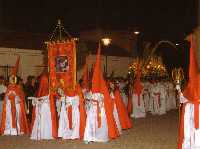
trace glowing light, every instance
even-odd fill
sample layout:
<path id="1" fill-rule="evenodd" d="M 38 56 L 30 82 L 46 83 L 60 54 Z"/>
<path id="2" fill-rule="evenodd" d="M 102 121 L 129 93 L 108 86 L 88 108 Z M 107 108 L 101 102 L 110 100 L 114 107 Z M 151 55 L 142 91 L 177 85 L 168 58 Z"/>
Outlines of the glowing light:
<path id="1" fill-rule="evenodd" d="M 107 46 L 111 43 L 111 39 L 106 37 L 106 38 L 101 39 L 104 45 Z"/>
<path id="2" fill-rule="evenodd" d="M 135 36 L 136 35 L 140 34 L 140 32 L 138 31 L 134 31 Z"/>
<path id="3" fill-rule="evenodd" d="M 75 41 L 79 41 L 79 39 L 80 38 L 76 37 L 72 39 Z"/>

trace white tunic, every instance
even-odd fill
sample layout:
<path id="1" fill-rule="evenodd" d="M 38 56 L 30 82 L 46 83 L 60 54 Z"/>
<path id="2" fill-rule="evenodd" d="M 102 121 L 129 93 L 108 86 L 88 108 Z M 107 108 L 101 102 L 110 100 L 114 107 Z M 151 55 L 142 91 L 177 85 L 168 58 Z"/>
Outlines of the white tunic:
<path id="1" fill-rule="evenodd" d="M 184 124 L 184 137 L 183 141 L 182 146 L 183 149 L 200 149 L 200 125 L 198 129 L 197 130 L 194 126 L 194 104 L 190 103 L 187 103 L 185 107 Z M 199 114 L 199 121 L 200 119 L 200 112 Z"/>
<path id="2" fill-rule="evenodd" d="M 13 91 L 11 91 L 6 95 L 5 99 L 6 97 L 6 119 L 5 124 L 6 122 L 4 133 L 2 134 L 7 135 L 20 135 L 24 133 L 20 132 L 20 110 L 21 112 L 20 105 L 20 97 L 16 95 L 17 94 Z M 12 127 L 12 119 L 11 104 L 10 99 L 9 101 L 8 97 L 10 93 L 16 94 L 15 95 L 15 99 L 16 115 L 16 123 L 17 127 L 15 128 Z"/>
<path id="3" fill-rule="evenodd" d="M 142 118 L 146 116 L 145 108 L 144 103 L 144 102 L 143 98 L 142 93 L 138 96 L 138 95 L 133 93 L 132 97 L 133 109 L 131 116 L 131 117 L 136 118 Z"/>
<path id="4" fill-rule="evenodd" d="M 103 103 L 104 98 L 103 94 L 98 93 L 94 93 L 93 95 L 92 93 L 92 98 L 90 102 L 91 102 L 90 107 L 87 112 L 86 126 L 84 136 L 84 141 L 88 141 L 88 142 L 92 141 L 97 142 L 107 142 L 109 140 L 108 133 L 108 129 L 107 122 L 104 105 L 104 101 Z M 100 115 L 101 123 L 100 127 L 98 127 L 97 114 L 97 106 L 99 106 L 100 110 Z M 100 104 L 97 104 L 98 103 Z"/>
<path id="5" fill-rule="evenodd" d="M 150 91 L 149 93 L 150 89 L 150 83 L 146 82 L 143 83 L 144 88 L 142 94 L 143 94 L 143 98 L 146 112 L 147 111 L 150 111 L 150 106 L 149 108 L 150 100 Z"/>
<path id="6" fill-rule="evenodd" d="M 52 124 L 51 113 L 49 100 L 49 96 L 42 96 L 44 97 L 36 98 L 33 101 L 33 105 L 36 106 L 35 111 L 35 120 L 33 126 L 33 128 L 31 133 L 31 137 L 30 138 L 34 140 L 49 139 L 53 139 L 52 132 Z M 37 99 L 41 99 L 40 101 Z"/>
<path id="7" fill-rule="evenodd" d="M 58 137 L 60 137 L 64 139 L 77 139 L 81 136 L 79 135 L 80 125 L 80 119 L 79 102 L 79 96 L 72 96 L 74 97 L 64 96 L 66 97 L 61 97 L 61 102 L 62 102 L 60 114 L 59 123 L 58 133 Z M 72 129 L 69 128 L 68 110 L 69 105 L 70 106 L 72 106 Z"/>
<path id="8" fill-rule="evenodd" d="M 150 109 L 152 114 L 156 114 L 161 115 L 166 113 L 166 91 L 163 85 L 159 83 L 154 84 L 154 87 L 151 88 L 151 98 Z"/>
<path id="9" fill-rule="evenodd" d="M 164 82 L 160 82 L 159 84 L 158 82 L 158 86 L 160 89 L 160 94 L 161 92 L 160 99 L 160 103 L 161 101 L 160 105 L 161 103 L 159 111 L 159 115 L 165 114 L 166 112 L 166 105 L 167 95 L 166 88 L 163 83 Z"/>
<path id="10" fill-rule="evenodd" d="M 168 101 L 167 104 L 168 109 L 167 107 L 167 109 L 171 110 L 172 109 L 176 109 L 177 105 L 176 104 L 176 97 L 175 88 L 173 84 L 174 83 L 169 82 L 168 85 L 168 95 L 169 97 L 167 101 Z"/>

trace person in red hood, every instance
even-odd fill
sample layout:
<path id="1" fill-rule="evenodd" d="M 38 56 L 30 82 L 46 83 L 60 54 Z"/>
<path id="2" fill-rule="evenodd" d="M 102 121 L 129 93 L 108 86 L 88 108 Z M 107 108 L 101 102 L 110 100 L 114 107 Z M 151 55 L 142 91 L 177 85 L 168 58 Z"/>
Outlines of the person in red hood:
<path id="1" fill-rule="evenodd" d="M 113 107 L 112 100 L 109 93 L 106 83 L 103 77 L 103 75 L 101 71 L 100 52 L 100 47 L 99 47 L 96 58 L 96 62 L 93 73 L 92 82 L 92 87 L 90 96 L 88 96 L 88 99 L 90 99 L 90 107 L 87 112 L 86 125 L 85 129 L 84 138 L 85 143 L 94 142 L 107 142 L 108 140 L 117 138 L 119 136 L 119 132 L 117 128 L 117 123 L 116 125 L 115 119 L 113 115 Z"/>
<path id="2" fill-rule="evenodd" d="M 115 86 L 114 81 L 111 81 L 107 80 L 107 85 L 109 90 L 110 96 L 112 100 L 113 114 L 115 120 L 118 130 L 118 131 L 121 136 L 122 132 L 122 127 L 120 122 L 121 122 L 119 117 L 119 113 L 117 112 L 119 112 L 117 108 L 118 108 L 120 107 L 117 107 L 116 100 L 117 99 L 119 98 L 116 98 L 115 93 Z"/>
<path id="3" fill-rule="evenodd" d="M 33 107 L 32 119 L 32 123 L 31 128 L 32 128 L 31 133 L 31 139 L 35 140 L 48 139 L 46 140 L 57 138 L 56 133 L 57 133 L 56 120 L 55 116 L 53 116 L 58 114 L 55 114 L 55 105 L 53 105 L 53 101 L 52 103 L 49 96 L 49 89 L 48 74 L 44 73 L 43 73 L 40 78 L 40 83 L 39 88 L 37 93 L 37 97 L 29 97 L 29 99 L 32 99 Z"/>
<path id="4" fill-rule="evenodd" d="M 138 63 L 138 67 L 135 81 L 134 82 L 133 91 L 132 98 L 133 108 L 132 108 L 133 110 L 131 116 L 131 117 L 136 118 L 142 118 L 146 116 L 145 108 L 144 103 L 143 97 L 142 94 L 143 90 L 143 86 L 140 80 L 141 74 L 140 66 Z"/>
<path id="5" fill-rule="evenodd" d="M 4 99 L 2 116 L 1 127 L 0 131 L 2 135 L 14 135 L 29 134 L 29 129 L 27 120 L 26 115 L 25 108 L 24 93 L 20 87 L 20 86 L 16 84 L 17 82 L 17 78 L 16 76 L 19 65 L 19 56 L 18 58 L 15 66 L 12 70 L 11 75 L 9 79 L 9 83 Z"/>
<path id="6" fill-rule="evenodd" d="M 179 134 L 178 149 L 196 149 L 200 148 L 200 131 L 199 124 L 200 95 L 200 73 L 198 69 L 198 65 L 196 55 L 199 54 L 194 52 L 199 52 L 197 48 L 199 47 L 196 45 L 200 43 L 195 41 L 196 38 L 198 42 L 200 36 L 198 35 L 199 30 L 197 30 L 197 32 L 191 35 L 190 36 L 190 41 L 191 45 L 190 49 L 190 53 L 189 74 L 189 80 L 187 85 L 182 94 L 179 87 L 180 97 L 180 102 L 183 103 L 181 114 L 180 125 L 179 129 Z M 198 32 L 197 36 L 196 35 Z"/>

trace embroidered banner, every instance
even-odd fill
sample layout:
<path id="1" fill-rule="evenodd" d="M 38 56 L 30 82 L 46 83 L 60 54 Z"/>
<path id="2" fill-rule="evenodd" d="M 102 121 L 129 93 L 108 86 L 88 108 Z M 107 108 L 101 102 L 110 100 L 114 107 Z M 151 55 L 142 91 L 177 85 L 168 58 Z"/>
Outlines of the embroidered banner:
<path id="1" fill-rule="evenodd" d="M 50 88 L 54 90 L 58 88 L 56 87 L 60 87 L 66 91 L 67 88 L 74 89 L 75 89 L 76 79 L 76 46 L 75 41 L 71 40 L 73 41 L 59 42 L 52 42 L 48 43 L 48 58 L 50 78 Z"/>

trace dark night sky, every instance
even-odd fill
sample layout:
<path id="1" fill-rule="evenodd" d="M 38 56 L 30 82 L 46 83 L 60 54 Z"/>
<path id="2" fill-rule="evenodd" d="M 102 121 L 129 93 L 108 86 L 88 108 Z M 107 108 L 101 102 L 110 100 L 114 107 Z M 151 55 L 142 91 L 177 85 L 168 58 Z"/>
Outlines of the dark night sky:
<path id="1" fill-rule="evenodd" d="M 55 1 L 45 0 L 2 0 L 2 16 L 3 26 L 10 30 L 51 33 L 53 30 L 57 19 L 60 18 L 64 21 L 64 25 L 69 32 L 75 33 L 80 31 L 80 30 L 98 27 L 108 29 L 125 29 L 137 27 L 144 33 L 147 38 L 158 39 L 179 39 L 192 30 L 196 26 L 197 6 L 197 2 L 194 0 L 128 0 L 73 0 L 60 0 Z"/>

